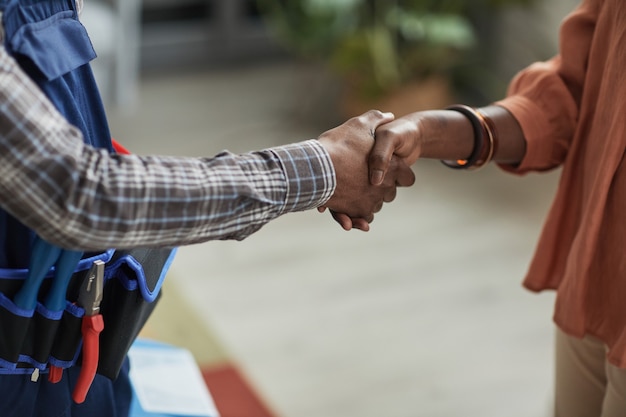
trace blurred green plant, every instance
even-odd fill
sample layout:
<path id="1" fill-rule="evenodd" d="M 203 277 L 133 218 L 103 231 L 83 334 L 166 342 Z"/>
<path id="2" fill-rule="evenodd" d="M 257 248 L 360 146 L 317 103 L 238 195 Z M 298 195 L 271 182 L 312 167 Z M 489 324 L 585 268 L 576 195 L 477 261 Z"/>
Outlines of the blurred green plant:
<path id="1" fill-rule="evenodd" d="M 532 4 L 532 0 L 264 0 L 257 0 L 259 9 L 277 39 L 298 56 L 322 61 L 344 78 L 366 98 L 374 98 L 398 87 L 407 81 L 422 79 L 436 74 L 453 78 L 455 70 L 467 63 L 466 59 L 477 47 L 476 28 L 469 17 L 507 6 Z"/>

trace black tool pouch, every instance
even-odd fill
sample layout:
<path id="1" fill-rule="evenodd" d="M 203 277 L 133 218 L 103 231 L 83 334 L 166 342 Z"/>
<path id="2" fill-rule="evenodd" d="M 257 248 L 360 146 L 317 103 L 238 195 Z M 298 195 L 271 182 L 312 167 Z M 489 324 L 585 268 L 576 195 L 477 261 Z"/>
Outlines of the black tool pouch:
<path id="1" fill-rule="evenodd" d="M 66 368 L 80 362 L 81 325 L 85 310 L 75 304 L 82 281 L 95 259 L 106 262 L 104 296 L 100 307 L 105 327 L 100 336 L 100 352 L 98 373 L 111 379 L 116 378 L 129 348 L 157 304 L 163 280 L 175 253 L 175 249 L 136 249 L 128 251 L 112 251 L 85 257 L 81 260 L 68 286 L 66 309 L 60 312 L 51 312 L 39 301 L 35 310 L 24 310 L 17 307 L 12 300 L 26 277 L 27 270 L 0 269 L 0 373 L 23 373 L 32 371 L 33 367 L 45 371 L 49 365 Z M 44 297 L 53 277 L 44 279 L 39 296 Z"/>

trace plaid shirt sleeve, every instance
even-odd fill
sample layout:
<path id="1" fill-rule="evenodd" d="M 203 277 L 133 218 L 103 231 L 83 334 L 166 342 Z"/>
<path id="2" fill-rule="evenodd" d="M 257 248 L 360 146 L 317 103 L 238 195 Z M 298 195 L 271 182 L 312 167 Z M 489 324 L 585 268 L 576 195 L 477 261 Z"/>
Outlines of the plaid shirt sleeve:
<path id="1" fill-rule="evenodd" d="M 110 248 L 177 246 L 217 239 L 243 239 L 283 213 L 310 209 L 323 205 L 335 190 L 335 174 L 329 155 L 317 141 L 313 140 L 240 155 L 224 152 L 211 158 L 164 157 L 128 155 L 110 155 L 106 151 L 85 145 L 80 132 L 65 120 L 43 94 L 19 68 L 13 59 L 0 46 L 0 206 L 47 240 L 64 247 L 85 250 L 99 250 Z"/>

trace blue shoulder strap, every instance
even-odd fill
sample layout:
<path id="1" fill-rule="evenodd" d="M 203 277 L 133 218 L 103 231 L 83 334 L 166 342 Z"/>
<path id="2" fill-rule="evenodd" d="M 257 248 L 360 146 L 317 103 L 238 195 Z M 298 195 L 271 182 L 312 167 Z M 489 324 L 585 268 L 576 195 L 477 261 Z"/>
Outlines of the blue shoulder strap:
<path id="1" fill-rule="evenodd" d="M 111 137 L 102 101 L 89 63 L 96 55 L 86 30 L 80 22 L 73 0 L 0 0 L 4 30 L 4 44 L 8 52 L 14 57 L 21 67 L 42 90 L 64 117 L 73 125 L 79 128 L 83 134 L 85 142 L 95 147 L 105 148 L 112 152 Z M 0 268 L 25 268 L 28 264 L 33 233 L 6 212 L 0 209 Z"/>

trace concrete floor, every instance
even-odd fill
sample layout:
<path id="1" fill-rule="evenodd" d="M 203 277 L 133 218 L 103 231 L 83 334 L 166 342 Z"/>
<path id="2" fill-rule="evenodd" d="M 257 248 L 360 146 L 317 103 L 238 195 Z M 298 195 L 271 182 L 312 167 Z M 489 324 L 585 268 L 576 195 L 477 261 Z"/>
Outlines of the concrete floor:
<path id="1" fill-rule="evenodd" d="M 509 417 L 549 416 L 551 405 L 552 375 L 552 294 L 533 295 L 520 287 L 558 177 L 558 172 L 517 178 L 490 167 L 475 173 L 461 173 L 446 168 L 436 161 L 419 161 L 414 167 L 418 179 L 414 187 L 400 190 L 396 201 L 379 213 L 369 233 L 343 231 L 327 216 L 314 211 L 285 215 L 242 242 L 212 242 L 180 249 L 168 280 L 184 297 L 187 311 L 193 311 L 240 365 L 267 403 L 282 417 L 450 417 L 454 416 Z M 311 138 L 331 127 L 336 115 L 321 101 L 332 88 L 321 78 L 303 73 L 297 65 L 283 62 L 233 70 L 151 77 L 141 82 L 139 107 L 134 113 L 110 112 L 113 135 L 136 153 L 210 156 L 223 149 L 240 152 Z"/>

